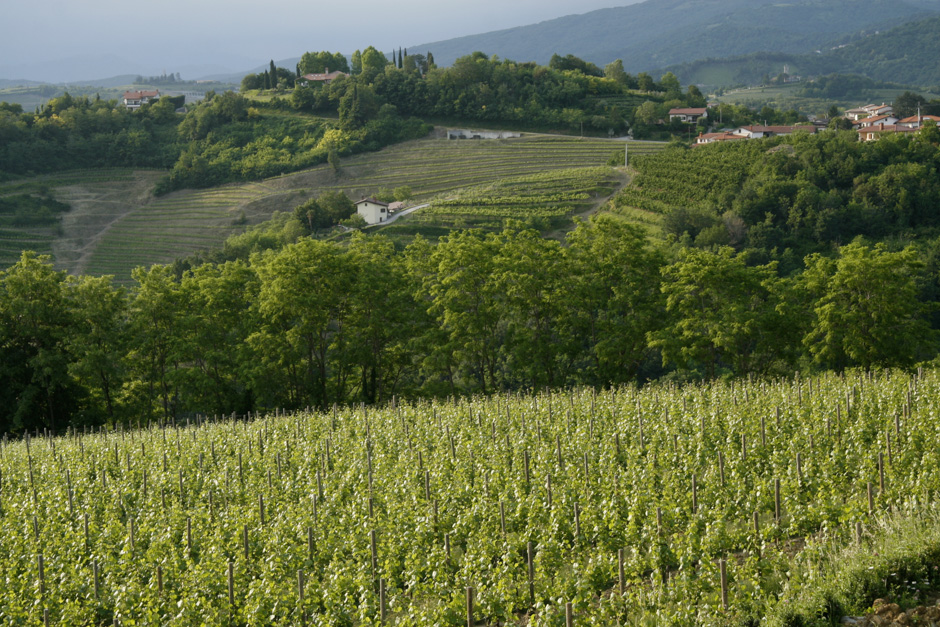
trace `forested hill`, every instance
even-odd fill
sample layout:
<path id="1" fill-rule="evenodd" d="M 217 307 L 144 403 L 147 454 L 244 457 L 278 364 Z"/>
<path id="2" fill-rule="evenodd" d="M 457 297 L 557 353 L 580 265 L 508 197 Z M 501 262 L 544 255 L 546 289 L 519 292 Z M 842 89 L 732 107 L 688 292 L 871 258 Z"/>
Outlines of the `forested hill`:
<path id="1" fill-rule="evenodd" d="M 722 59 L 705 59 L 668 67 L 665 71 L 672 71 L 683 83 L 714 84 L 714 77 L 722 75 L 729 84 L 756 84 L 766 75 L 777 76 L 786 64 L 792 73 L 806 76 L 834 74 L 857 74 L 875 80 L 927 87 L 940 84 L 940 64 L 936 63 L 940 55 L 940 17 L 935 16 L 906 23 L 884 32 L 874 33 L 840 47 L 817 54 L 758 53 Z"/>
<path id="2" fill-rule="evenodd" d="M 881 30 L 940 11 L 940 0 L 905 1 L 873 0 L 800 0 L 790 3 L 777 3 L 770 0 L 648 0 L 638 4 L 563 17 L 537 24 L 414 46 L 416 50 L 431 50 L 439 64 L 450 64 L 457 58 L 477 50 L 521 61 L 547 62 L 553 53 L 570 53 L 601 65 L 621 57 L 628 72 L 644 71 L 697 59 L 725 57 L 763 51 L 802 53 L 839 41 L 864 30 Z"/>

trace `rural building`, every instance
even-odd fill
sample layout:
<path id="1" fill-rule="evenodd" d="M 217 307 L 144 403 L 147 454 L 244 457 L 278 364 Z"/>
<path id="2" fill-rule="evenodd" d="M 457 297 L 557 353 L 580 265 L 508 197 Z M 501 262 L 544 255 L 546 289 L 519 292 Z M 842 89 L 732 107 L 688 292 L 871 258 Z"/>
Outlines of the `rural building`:
<path id="1" fill-rule="evenodd" d="M 895 125 L 900 120 L 892 115 L 877 115 L 857 120 L 853 123 L 853 127 L 860 129 L 879 124 L 888 125 Z"/>
<path id="2" fill-rule="evenodd" d="M 875 141 L 880 138 L 883 134 L 894 133 L 915 133 L 920 129 L 898 124 L 877 124 L 858 129 L 859 141 Z"/>
<path id="3" fill-rule="evenodd" d="M 123 96 L 122 101 L 124 105 L 127 109 L 135 110 L 140 108 L 143 104 L 147 104 L 154 101 L 158 100 L 160 96 L 159 90 L 153 91 L 126 91 Z"/>
<path id="4" fill-rule="evenodd" d="M 372 225 L 387 221 L 389 216 L 389 205 L 373 198 L 365 198 L 356 203 L 357 212 L 365 220 L 367 224 Z"/>
<path id="5" fill-rule="evenodd" d="M 719 142 L 730 141 L 745 139 L 743 136 L 735 134 L 731 132 L 718 132 L 714 133 L 699 134 L 696 140 L 696 145 L 700 145 Z"/>
<path id="6" fill-rule="evenodd" d="M 844 117 L 853 121 L 856 121 L 876 116 L 893 114 L 893 107 L 884 103 L 880 105 L 870 104 L 862 107 L 846 110 Z"/>
<path id="7" fill-rule="evenodd" d="M 388 209 L 389 214 L 393 214 L 405 208 L 405 203 L 400 201 L 396 201 L 389 204 Z"/>
<path id="8" fill-rule="evenodd" d="M 733 131 L 734 134 L 748 139 L 758 139 L 768 137 L 789 135 L 795 132 L 800 131 L 806 132 L 810 134 L 815 134 L 817 129 L 814 125 L 806 125 L 788 126 L 782 125 L 776 126 L 754 125 L 740 127 Z"/>
<path id="9" fill-rule="evenodd" d="M 338 71 L 330 72 L 327 67 L 325 73 L 317 73 L 307 74 L 302 77 L 303 81 L 306 81 L 302 84 L 312 83 L 328 85 L 334 80 L 341 76 L 348 77 L 349 75 L 343 72 Z"/>
<path id="10" fill-rule="evenodd" d="M 900 120 L 896 123 L 911 128 L 919 128 L 927 121 L 932 121 L 940 126 L 940 117 L 931 115 L 915 115 Z"/>
<path id="11" fill-rule="evenodd" d="M 683 122 L 693 124 L 697 123 L 699 119 L 703 117 L 707 118 L 707 108 L 674 108 L 669 111 L 669 119 L 670 123 L 673 119 L 678 119 Z"/>

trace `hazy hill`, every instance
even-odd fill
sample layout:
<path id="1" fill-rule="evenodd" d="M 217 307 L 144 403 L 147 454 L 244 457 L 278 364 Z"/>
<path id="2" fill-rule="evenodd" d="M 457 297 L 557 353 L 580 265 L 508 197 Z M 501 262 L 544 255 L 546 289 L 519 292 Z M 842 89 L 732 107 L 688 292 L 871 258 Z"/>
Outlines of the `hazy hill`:
<path id="1" fill-rule="evenodd" d="M 563 17 L 531 25 L 408 47 L 421 52 L 431 50 L 439 64 L 450 64 L 457 58 L 477 50 L 521 61 L 547 62 L 553 53 L 574 54 L 600 65 L 621 57 L 628 72 L 648 70 L 696 59 L 741 55 L 761 51 L 803 53 L 848 37 L 860 31 L 883 29 L 940 12 L 940 0 L 798 0 L 784 4 L 774 0 L 649 0 L 638 4 Z"/>
<path id="2" fill-rule="evenodd" d="M 940 85 L 940 21 L 940 16 L 907 23 L 877 34 L 873 33 L 837 48 L 809 54 L 760 53 L 720 59 L 705 59 L 664 68 L 675 73 L 683 83 L 693 83 L 715 86 L 759 83 L 764 75 L 777 76 L 787 64 L 792 75 L 817 76 L 835 73 L 860 75 L 879 81 L 926 87 Z"/>

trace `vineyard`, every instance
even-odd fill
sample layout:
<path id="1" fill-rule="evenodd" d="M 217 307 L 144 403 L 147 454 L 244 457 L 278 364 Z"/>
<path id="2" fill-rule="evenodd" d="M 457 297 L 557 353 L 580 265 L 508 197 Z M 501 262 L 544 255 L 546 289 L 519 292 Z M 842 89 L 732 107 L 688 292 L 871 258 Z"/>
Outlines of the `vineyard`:
<path id="1" fill-rule="evenodd" d="M 559 170 L 538 174 L 502 179 L 488 185 L 462 190 L 454 198 L 435 201 L 431 207 L 412 216 L 402 225 L 392 225 L 386 229 L 385 233 L 418 232 L 426 226 L 500 229 L 507 219 L 528 222 L 543 231 L 561 226 L 570 215 L 593 207 L 600 198 L 608 196 L 620 183 L 611 167 L 595 167 Z"/>
<path id="2" fill-rule="evenodd" d="M 254 183 L 236 184 L 203 190 L 181 191 L 157 198 L 142 192 L 142 184 L 152 185 L 159 173 L 116 170 L 72 172 L 10 182 L 0 186 L 0 194 L 25 193 L 50 188 L 61 201 L 72 204 L 74 213 L 64 214 L 61 234 L 11 229 L 0 232 L 0 260 L 5 266 L 17 259 L 22 248 L 54 253 L 58 266 L 73 272 L 115 275 L 118 282 L 128 282 L 134 266 L 171 262 L 177 258 L 220 245 L 229 235 L 269 218 L 276 211 L 292 211 L 294 207 L 329 190 L 342 191 L 354 199 L 403 186 L 411 187 L 416 202 L 453 196 L 456 190 L 560 169 L 603 166 L 622 144 L 607 140 L 527 135 L 519 139 L 481 142 L 429 139 L 402 143 L 374 153 L 363 153 L 343 159 L 338 173 L 327 165 Z M 658 151 L 664 144 L 637 142 L 631 145 L 631 156 Z"/>
<path id="3" fill-rule="evenodd" d="M 146 423 L 135 430 L 73 431 L 62 437 L 34 437 L 0 444 L 0 623 L 7 625 L 427 625 L 566 624 L 589 625 L 733 625 L 772 610 L 815 579 L 801 558 L 827 543 L 865 542 L 885 512 L 920 512 L 940 490 L 939 426 L 933 401 L 940 393 L 940 374 L 930 371 L 913 377 L 897 372 L 739 382 L 503 396 L 286 413 Z M 937 585 L 937 572 L 918 583 Z"/>
<path id="4" fill-rule="evenodd" d="M 650 158 L 641 157 L 630 162 L 637 174 L 632 185 L 624 189 L 616 196 L 615 205 L 619 208 L 632 208 L 655 214 L 667 214 L 676 208 L 703 207 L 710 203 L 714 204 L 724 192 L 739 189 L 748 172 L 748 166 L 753 162 L 755 155 L 739 146 L 719 145 L 701 149 L 661 152 Z"/>

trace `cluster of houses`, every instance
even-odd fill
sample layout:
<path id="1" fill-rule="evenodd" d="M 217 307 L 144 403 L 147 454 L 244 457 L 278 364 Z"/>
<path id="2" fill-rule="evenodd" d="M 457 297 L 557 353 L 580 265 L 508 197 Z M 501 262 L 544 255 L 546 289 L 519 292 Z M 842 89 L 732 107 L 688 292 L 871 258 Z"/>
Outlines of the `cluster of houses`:
<path id="1" fill-rule="evenodd" d="M 790 135 L 796 132 L 803 132 L 815 135 L 818 129 L 816 125 L 777 125 L 773 126 L 763 125 L 752 125 L 739 127 L 733 130 L 700 134 L 696 140 L 696 145 L 700 145 L 720 142 L 749 139 L 757 139 L 769 137 Z"/>
<path id="2" fill-rule="evenodd" d="M 889 133 L 910 133 L 917 132 L 927 120 L 940 124 L 940 117 L 919 114 L 901 119 L 894 115 L 893 106 L 883 103 L 879 105 L 872 104 L 846 111 L 843 117 L 851 121 L 853 129 L 857 130 L 860 141 L 874 141 L 883 135 Z M 709 133 L 702 133 L 697 137 L 695 145 L 787 135 L 798 132 L 814 134 L 827 127 L 825 119 L 816 123 L 786 126 L 751 125 Z M 678 119 L 685 123 L 696 124 L 703 118 L 707 119 L 707 108 L 676 108 L 669 111 L 669 120 Z"/>
<path id="3" fill-rule="evenodd" d="M 940 116 L 918 114 L 904 118 L 899 118 L 894 115 L 893 107 L 884 103 L 880 105 L 868 105 L 846 111 L 844 117 L 852 122 L 853 129 L 858 131 L 860 141 L 875 141 L 885 134 L 894 133 L 913 133 L 918 131 L 927 120 L 940 124 Z"/>

